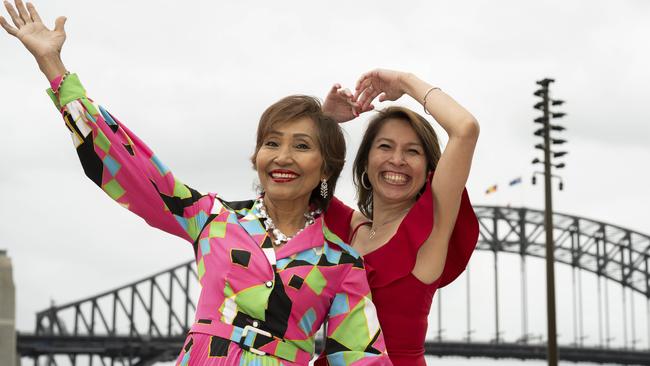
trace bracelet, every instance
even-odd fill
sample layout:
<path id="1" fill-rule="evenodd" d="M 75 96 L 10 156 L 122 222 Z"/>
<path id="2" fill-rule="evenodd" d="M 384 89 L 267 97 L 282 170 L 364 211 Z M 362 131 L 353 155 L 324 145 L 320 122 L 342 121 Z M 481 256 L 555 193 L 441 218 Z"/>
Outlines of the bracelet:
<path id="1" fill-rule="evenodd" d="M 56 88 L 54 91 L 55 94 L 59 94 L 59 91 L 64 82 L 67 77 L 71 74 L 70 71 L 66 71 L 63 75 L 56 78 L 55 81 L 60 78 L 60 79 Z M 53 84 L 55 84 L 54 82 Z"/>
<path id="2" fill-rule="evenodd" d="M 423 100 L 423 107 L 425 114 L 431 115 L 432 114 L 427 111 L 426 106 L 427 98 L 431 91 L 436 90 L 441 90 L 441 88 L 437 87 L 431 87 L 425 94 Z"/>

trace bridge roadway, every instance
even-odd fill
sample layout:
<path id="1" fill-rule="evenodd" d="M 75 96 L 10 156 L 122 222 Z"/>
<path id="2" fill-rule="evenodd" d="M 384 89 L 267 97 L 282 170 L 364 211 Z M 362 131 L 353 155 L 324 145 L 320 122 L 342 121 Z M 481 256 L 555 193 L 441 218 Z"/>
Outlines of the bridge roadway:
<path id="1" fill-rule="evenodd" d="M 138 354 L 139 361 L 133 365 L 151 365 L 157 362 L 174 361 L 183 344 L 185 336 L 167 337 L 86 336 L 49 336 L 18 333 L 18 351 L 21 357 L 33 357 L 62 354 L 73 356 L 95 355 L 102 358 L 121 359 L 130 359 Z M 479 357 L 498 359 L 542 360 L 546 358 L 546 348 L 544 344 L 462 342 L 444 341 L 426 341 L 425 346 L 425 354 L 433 356 L 456 356 L 472 358 Z M 591 362 L 601 364 L 640 365 L 650 365 L 650 352 L 644 351 L 608 349 L 600 348 L 560 346 L 559 353 L 561 361 L 582 362 Z M 318 341 L 317 350 L 323 344 Z"/>

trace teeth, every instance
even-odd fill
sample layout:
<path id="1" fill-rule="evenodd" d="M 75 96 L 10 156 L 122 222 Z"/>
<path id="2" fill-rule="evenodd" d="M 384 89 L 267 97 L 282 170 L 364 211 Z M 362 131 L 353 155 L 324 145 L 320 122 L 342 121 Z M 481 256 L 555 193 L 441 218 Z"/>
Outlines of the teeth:
<path id="1" fill-rule="evenodd" d="M 272 178 L 283 179 L 290 179 L 298 177 L 296 176 L 298 175 L 287 173 L 273 173 L 271 174 Z"/>
<path id="2" fill-rule="evenodd" d="M 404 183 L 408 180 L 408 176 L 404 174 L 390 172 L 386 172 L 382 174 L 382 177 L 387 181 L 391 183 Z"/>

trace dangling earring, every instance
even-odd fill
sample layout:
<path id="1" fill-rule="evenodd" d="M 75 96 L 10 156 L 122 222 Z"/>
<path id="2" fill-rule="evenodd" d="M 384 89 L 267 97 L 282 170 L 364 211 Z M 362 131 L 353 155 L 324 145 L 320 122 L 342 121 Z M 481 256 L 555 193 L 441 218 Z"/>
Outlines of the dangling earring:
<path id="1" fill-rule="evenodd" d="M 368 183 L 368 186 L 366 186 L 364 176 L 365 174 L 366 180 L 367 178 L 369 183 L 370 182 L 368 176 L 367 172 L 368 171 L 364 170 L 361 175 L 361 183 L 362 187 L 366 189 L 367 190 L 371 190 L 372 188 L 372 186 Z"/>
<path id="2" fill-rule="evenodd" d="M 328 187 L 327 180 L 323 178 L 321 181 L 320 188 L 320 194 L 323 198 L 327 198 L 328 194 Z"/>

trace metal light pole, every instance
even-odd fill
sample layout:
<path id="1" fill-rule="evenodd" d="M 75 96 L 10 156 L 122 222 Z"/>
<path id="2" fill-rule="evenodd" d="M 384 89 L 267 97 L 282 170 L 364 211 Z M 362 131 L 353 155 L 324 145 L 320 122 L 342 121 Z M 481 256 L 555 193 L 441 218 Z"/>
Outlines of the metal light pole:
<path id="1" fill-rule="evenodd" d="M 552 139 L 550 135 L 551 130 L 563 131 L 564 127 L 550 124 L 551 119 L 564 117 L 565 113 L 554 113 L 550 111 L 550 105 L 558 106 L 564 103 L 560 100 L 551 100 L 549 96 L 549 84 L 555 80 L 546 78 L 536 82 L 542 87 L 533 94 L 543 99 L 535 104 L 534 108 L 543 111 L 543 116 L 535 119 L 534 123 L 542 123 L 542 127 L 535 131 L 535 135 L 543 138 L 543 144 L 538 144 L 534 147 L 544 151 L 544 160 L 534 159 L 533 164 L 544 163 L 545 203 L 546 260 L 547 324 L 548 341 L 547 356 L 549 366 L 558 366 L 558 359 L 556 317 L 555 284 L 554 257 L 553 220 L 551 176 L 558 177 L 551 174 L 551 167 L 562 168 L 566 165 L 562 163 L 555 165 L 551 163 L 551 153 L 555 157 L 561 157 L 567 152 L 551 152 L 550 144 L 563 144 L 567 140 L 557 139 Z M 533 184 L 535 184 L 535 175 L 541 172 L 535 172 L 533 176 Z M 560 191 L 564 185 L 560 179 Z"/>

